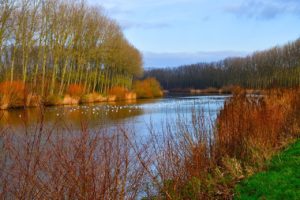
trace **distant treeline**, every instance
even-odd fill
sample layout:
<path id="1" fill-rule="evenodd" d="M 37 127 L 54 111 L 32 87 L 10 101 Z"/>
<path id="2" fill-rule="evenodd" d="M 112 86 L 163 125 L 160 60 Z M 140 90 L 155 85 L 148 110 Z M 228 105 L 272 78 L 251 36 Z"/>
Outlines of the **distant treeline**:
<path id="1" fill-rule="evenodd" d="M 192 88 L 202 89 L 210 87 L 220 88 L 225 86 L 236 85 L 248 88 L 258 89 L 278 87 L 295 87 L 300 86 L 300 39 L 295 41 L 281 47 L 275 47 L 265 51 L 256 52 L 251 55 L 246 57 L 228 58 L 218 62 L 206 63 L 202 63 L 171 68 L 152 69 L 146 72 L 144 76 L 151 77 L 155 77 L 165 89 Z"/>
<path id="2" fill-rule="evenodd" d="M 43 96 L 56 95 L 62 95 L 69 85 L 74 84 L 80 85 L 84 87 L 85 93 L 93 92 L 106 93 L 111 88 L 115 86 L 121 86 L 125 88 L 131 87 L 133 77 L 142 73 L 142 58 L 139 51 L 128 42 L 124 37 L 121 29 L 117 23 L 103 14 L 102 10 L 96 7 L 88 6 L 84 1 L 68 0 L 0 0 L 0 82 L 22 82 L 30 92 Z"/>

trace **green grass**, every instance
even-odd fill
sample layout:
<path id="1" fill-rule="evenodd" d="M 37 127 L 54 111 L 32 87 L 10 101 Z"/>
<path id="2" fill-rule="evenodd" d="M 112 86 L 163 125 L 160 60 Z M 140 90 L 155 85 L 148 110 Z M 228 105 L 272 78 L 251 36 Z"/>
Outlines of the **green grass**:
<path id="1" fill-rule="evenodd" d="M 236 188 L 236 195 L 235 199 L 249 200 L 260 199 L 272 199 L 276 200 L 291 199 L 300 200 L 300 139 L 298 141 L 276 156 L 268 163 L 268 171 L 258 173 L 240 183 Z"/>

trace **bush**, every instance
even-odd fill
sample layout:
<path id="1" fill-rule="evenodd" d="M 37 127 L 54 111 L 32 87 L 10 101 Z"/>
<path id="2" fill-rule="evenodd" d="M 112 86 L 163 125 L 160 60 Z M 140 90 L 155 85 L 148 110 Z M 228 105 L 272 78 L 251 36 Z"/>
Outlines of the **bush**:
<path id="1" fill-rule="evenodd" d="M 84 93 L 84 87 L 82 85 L 76 84 L 72 84 L 68 86 L 67 93 L 71 96 L 75 96 L 79 97 L 83 95 Z"/>
<path id="2" fill-rule="evenodd" d="M 284 93 L 276 91 L 273 91 L 263 97 L 253 96 L 249 96 L 243 91 L 237 92 L 225 105 L 218 118 L 218 129 L 216 149 L 218 157 L 218 159 L 223 156 L 228 156 L 237 158 L 250 163 L 257 162 L 264 154 L 265 158 L 261 160 L 263 161 L 268 158 L 272 153 L 274 148 L 278 147 L 286 136 L 287 130 L 291 125 L 290 120 L 296 110 L 293 109 L 292 104 L 295 97 L 292 91 L 285 91 Z"/>
<path id="3" fill-rule="evenodd" d="M 137 96 L 137 98 L 152 98 L 164 96 L 160 85 L 158 81 L 154 78 L 147 78 L 147 79 L 140 81 L 138 81 L 134 82 L 133 86 L 133 90 L 136 92 Z"/>
<path id="4" fill-rule="evenodd" d="M 115 86 L 111 88 L 108 93 L 110 97 L 111 96 L 116 96 L 116 100 L 121 100 L 125 99 L 126 94 L 128 93 L 128 89 L 125 88 L 120 86 Z"/>
<path id="5" fill-rule="evenodd" d="M 50 96 L 49 96 L 46 98 L 45 105 L 49 106 L 58 105 L 62 105 L 63 103 L 63 97 L 61 96 L 56 95 L 52 95 Z"/>
<path id="6" fill-rule="evenodd" d="M 21 81 L 17 81 L 9 82 L 11 81 L 7 81 L 0 83 L 0 106 L 5 104 L 9 107 L 24 105 L 24 100 L 26 96 L 26 91 L 25 84 Z"/>

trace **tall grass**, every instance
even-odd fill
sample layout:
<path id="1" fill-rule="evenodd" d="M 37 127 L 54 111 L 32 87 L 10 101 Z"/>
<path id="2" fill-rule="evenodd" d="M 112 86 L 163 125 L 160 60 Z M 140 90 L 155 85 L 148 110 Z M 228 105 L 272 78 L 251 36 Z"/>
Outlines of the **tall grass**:
<path id="1" fill-rule="evenodd" d="M 225 103 L 225 107 L 221 112 L 218 118 L 217 126 L 217 134 L 215 148 L 215 154 L 217 160 L 225 156 L 235 157 L 235 158 L 252 163 L 261 158 L 269 158 L 268 152 L 272 154 L 272 150 L 280 147 L 290 138 L 294 137 L 295 130 L 292 130 L 295 124 L 299 110 L 299 91 L 285 91 L 273 90 L 262 96 L 250 96 L 242 91 L 237 92 L 229 101 Z"/>

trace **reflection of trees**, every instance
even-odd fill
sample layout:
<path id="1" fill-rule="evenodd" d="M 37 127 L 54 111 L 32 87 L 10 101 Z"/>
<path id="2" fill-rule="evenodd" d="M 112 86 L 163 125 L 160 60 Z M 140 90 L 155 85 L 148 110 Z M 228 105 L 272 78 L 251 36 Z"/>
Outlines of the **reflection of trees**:
<path id="1" fill-rule="evenodd" d="M 4 110 L 0 110 L 0 126 L 8 125 L 12 126 L 19 125 L 30 125 L 35 124 L 41 120 L 41 118 L 40 116 L 43 111 L 42 111 L 38 108 L 32 108 L 28 109 L 22 109 Z"/>
<path id="2" fill-rule="evenodd" d="M 6 126 L 4 125 L 15 126 L 21 126 L 25 125 L 29 126 L 33 126 L 39 122 L 43 116 L 44 123 L 50 126 L 54 124 L 61 125 L 66 124 L 70 124 L 78 128 L 80 127 L 83 121 L 87 122 L 91 128 L 98 126 L 104 125 L 108 126 L 116 123 L 124 119 L 140 115 L 144 113 L 142 109 L 133 105 L 134 101 L 133 103 L 127 105 L 125 102 L 120 104 L 116 103 L 107 105 L 103 104 L 91 106 L 61 107 L 53 107 L 45 108 L 45 110 L 41 110 L 37 108 L 28 109 L 6 110 L 0 111 L 0 126 Z"/>

